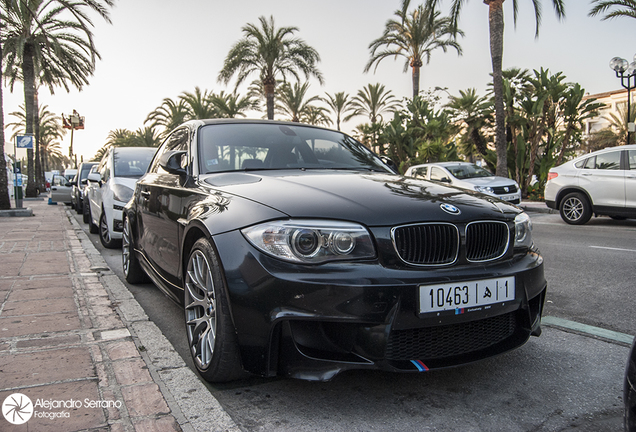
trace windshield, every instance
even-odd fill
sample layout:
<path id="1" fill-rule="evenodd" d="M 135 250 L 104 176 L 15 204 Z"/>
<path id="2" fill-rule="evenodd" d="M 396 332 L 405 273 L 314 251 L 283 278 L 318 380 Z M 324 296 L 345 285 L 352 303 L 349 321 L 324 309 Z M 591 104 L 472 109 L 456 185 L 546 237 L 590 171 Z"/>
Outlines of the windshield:
<path id="1" fill-rule="evenodd" d="M 152 147 L 144 147 L 140 148 L 118 148 L 114 154 L 114 177 L 123 177 L 138 178 L 145 174 L 151 160 L 156 152 L 156 148 Z"/>
<path id="2" fill-rule="evenodd" d="M 272 124 L 238 124 L 209 125 L 202 127 L 199 132 L 199 156 L 201 173 L 254 170 L 311 169 L 369 170 L 373 171 L 390 172 L 377 156 L 358 142 L 342 133 L 303 126 Z"/>
<path id="3" fill-rule="evenodd" d="M 474 164 L 459 164 L 457 165 L 450 165 L 444 166 L 452 175 L 458 179 L 468 179 L 473 178 L 490 177 L 494 175 L 486 170 Z"/>

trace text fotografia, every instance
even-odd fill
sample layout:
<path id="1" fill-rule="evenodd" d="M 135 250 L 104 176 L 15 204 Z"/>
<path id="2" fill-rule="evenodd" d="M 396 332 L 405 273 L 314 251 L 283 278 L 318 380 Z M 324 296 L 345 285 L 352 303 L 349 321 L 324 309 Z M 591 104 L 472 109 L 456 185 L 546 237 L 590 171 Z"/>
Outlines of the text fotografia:
<path id="1" fill-rule="evenodd" d="M 43 399 L 37 399 L 34 404 L 34 408 L 49 409 L 74 409 L 89 408 L 93 409 L 100 408 L 115 408 L 119 409 L 122 405 L 122 401 L 102 400 L 91 400 L 86 397 L 83 401 L 78 399 L 59 400 Z"/>

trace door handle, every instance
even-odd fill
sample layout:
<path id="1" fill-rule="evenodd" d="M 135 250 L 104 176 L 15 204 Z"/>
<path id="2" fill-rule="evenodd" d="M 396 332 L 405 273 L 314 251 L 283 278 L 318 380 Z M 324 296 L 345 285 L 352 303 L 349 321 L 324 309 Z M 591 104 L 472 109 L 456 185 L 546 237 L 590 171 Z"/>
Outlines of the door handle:
<path id="1" fill-rule="evenodd" d="M 151 194 L 150 193 L 149 191 L 142 191 L 141 190 L 140 195 L 143 197 L 147 199 L 149 198 Z"/>

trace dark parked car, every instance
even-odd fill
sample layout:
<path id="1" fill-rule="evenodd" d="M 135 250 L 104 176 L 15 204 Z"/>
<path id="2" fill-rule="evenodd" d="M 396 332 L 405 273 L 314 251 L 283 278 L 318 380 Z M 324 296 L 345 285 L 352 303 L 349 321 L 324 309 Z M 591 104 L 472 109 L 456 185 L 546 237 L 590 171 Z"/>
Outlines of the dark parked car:
<path id="1" fill-rule="evenodd" d="M 198 371 L 208 381 L 228 381 L 242 377 L 245 371 L 263 376 L 285 375 L 310 380 L 327 380 L 348 369 L 379 369 L 388 371 L 419 372 L 464 364 L 500 354 L 523 345 L 531 335 L 538 335 L 546 287 L 542 258 L 532 241 L 530 218 L 518 208 L 503 201 L 442 184 L 395 175 L 373 152 L 341 132 L 292 123 L 246 120 L 189 121 L 172 132 L 158 150 L 146 174 L 138 182 L 132 199 L 124 208 L 123 265 L 127 281 L 140 282 L 147 274 L 166 295 L 183 304 L 189 347 Z"/>
<path id="2" fill-rule="evenodd" d="M 71 195 L 71 199 L 72 205 L 75 209 L 78 214 L 82 214 L 83 210 L 84 192 L 85 187 L 87 183 L 87 177 L 92 167 L 98 163 L 94 162 L 84 162 L 79 165 L 77 175 L 74 179 Z"/>

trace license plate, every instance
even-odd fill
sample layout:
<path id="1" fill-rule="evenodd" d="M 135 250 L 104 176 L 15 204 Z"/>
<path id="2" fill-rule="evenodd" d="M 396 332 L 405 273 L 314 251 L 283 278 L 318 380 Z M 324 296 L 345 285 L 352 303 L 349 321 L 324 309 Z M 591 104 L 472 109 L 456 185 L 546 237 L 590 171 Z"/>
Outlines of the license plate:
<path id="1" fill-rule="evenodd" d="M 469 308 L 484 306 L 497 303 L 514 300 L 515 298 L 515 277 L 498 278 L 466 282 L 455 282 L 451 283 L 419 286 L 420 308 L 420 313 L 426 313 Z"/>
<path id="2" fill-rule="evenodd" d="M 504 196 L 502 199 L 506 201 L 512 201 L 518 198 L 514 195 L 509 195 L 511 196 Z"/>

